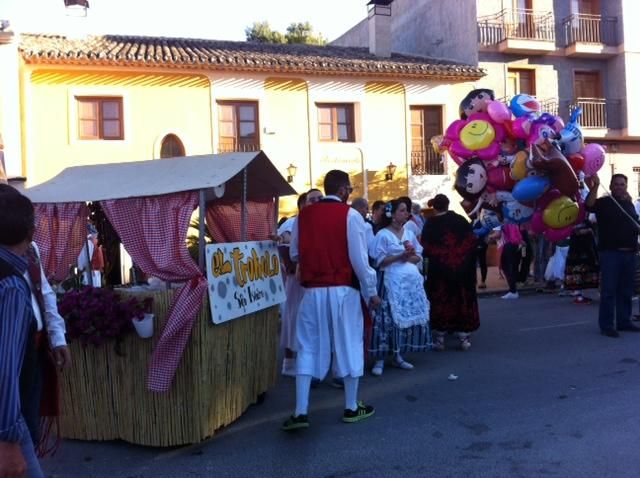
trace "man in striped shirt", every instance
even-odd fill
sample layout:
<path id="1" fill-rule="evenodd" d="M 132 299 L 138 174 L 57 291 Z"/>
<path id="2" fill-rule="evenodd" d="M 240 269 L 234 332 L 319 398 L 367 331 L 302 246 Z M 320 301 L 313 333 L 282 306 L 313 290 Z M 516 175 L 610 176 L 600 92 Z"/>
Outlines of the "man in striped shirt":
<path id="1" fill-rule="evenodd" d="M 18 193 L 2 193 L 0 197 L 0 477 L 43 477 L 42 472 L 35 454 L 32 441 L 21 411 L 20 389 L 21 379 L 26 383 L 32 378 L 33 373 L 35 346 L 35 322 L 31 301 L 30 289 L 23 277 L 27 267 L 27 262 L 24 256 L 32 240 L 34 229 L 34 209 L 29 199 Z"/>

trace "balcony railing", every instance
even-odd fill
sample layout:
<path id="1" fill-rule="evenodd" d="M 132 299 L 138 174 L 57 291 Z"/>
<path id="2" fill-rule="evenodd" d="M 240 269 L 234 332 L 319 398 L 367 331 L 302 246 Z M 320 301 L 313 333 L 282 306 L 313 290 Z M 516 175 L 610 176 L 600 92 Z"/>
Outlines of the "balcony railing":
<path id="1" fill-rule="evenodd" d="M 426 150 L 412 151 L 411 154 L 411 169 L 412 175 L 442 175 L 446 174 L 445 167 L 443 159 L 443 155 L 438 154 L 430 148 Z"/>
<path id="2" fill-rule="evenodd" d="M 537 98 L 540 105 L 540 111 L 543 113 L 549 113 L 555 115 L 559 115 L 559 103 L 557 98 L 547 98 L 543 99 Z M 509 106 L 511 101 L 512 96 L 506 96 L 501 98 L 495 99 Z"/>
<path id="3" fill-rule="evenodd" d="M 220 143 L 218 147 L 218 153 L 241 152 L 255 152 L 260 151 L 260 143 L 248 143 Z"/>
<path id="4" fill-rule="evenodd" d="M 553 12 L 540 12 L 527 9 L 504 9 L 501 12 L 491 16 L 481 17 L 478 22 L 478 40 L 481 45 L 490 45 L 499 43 L 507 39 L 537 40 L 540 41 L 555 41 L 555 33 Z"/>
<path id="5" fill-rule="evenodd" d="M 602 98 L 578 98 L 574 100 L 560 100 L 560 114 L 566 122 L 573 111 L 578 107 L 582 107 L 582 113 L 579 119 L 579 123 L 582 128 L 607 129 L 621 129 L 624 127 L 623 122 L 622 101 Z"/>
<path id="6" fill-rule="evenodd" d="M 577 14 L 573 14 L 563 20 L 562 24 L 564 36 L 565 47 L 577 43 L 593 43 L 614 46 L 618 45 L 617 36 L 617 18 L 597 15 Z"/>

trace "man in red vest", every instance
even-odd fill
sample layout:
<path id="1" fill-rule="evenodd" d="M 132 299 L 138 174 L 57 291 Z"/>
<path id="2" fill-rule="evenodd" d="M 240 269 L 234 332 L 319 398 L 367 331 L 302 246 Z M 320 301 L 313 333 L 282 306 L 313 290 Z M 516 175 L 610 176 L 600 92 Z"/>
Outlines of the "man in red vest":
<path id="1" fill-rule="evenodd" d="M 309 394 L 312 378 L 324 379 L 333 363 L 333 375 L 344 380 L 345 399 L 344 422 L 353 423 L 366 419 L 374 414 L 374 408 L 357 401 L 358 381 L 364 370 L 363 339 L 363 318 L 360 297 L 360 293 L 371 307 L 377 307 L 381 301 L 376 292 L 376 272 L 369 266 L 365 224 L 361 215 L 345 203 L 352 190 L 348 173 L 337 170 L 327 172 L 324 181 L 325 198 L 301 211 L 292 232 L 290 251 L 291 258 L 298 263 L 301 285 L 307 289 L 300 305 L 296 334 L 298 345 L 296 381 L 296 408 L 294 414 L 284 422 L 282 428 L 287 431 L 308 427 L 308 410 Z"/>

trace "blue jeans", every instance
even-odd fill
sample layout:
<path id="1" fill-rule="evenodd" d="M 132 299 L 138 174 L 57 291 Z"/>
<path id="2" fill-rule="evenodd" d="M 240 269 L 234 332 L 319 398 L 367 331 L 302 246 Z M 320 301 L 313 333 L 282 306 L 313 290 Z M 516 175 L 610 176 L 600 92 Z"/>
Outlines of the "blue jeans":
<path id="1" fill-rule="evenodd" d="M 21 418 L 20 429 L 20 445 L 22 453 L 27 465 L 27 469 L 26 478 L 44 478 L 38 459 L 35 452 L 33 442 L 29 431 L 25 422 Z"/>
<path id="2" fill-rule="evenodd" d="M 601 274 L 601 299 L 599 311 L 599 323 L 601 330 L 608 330 L 629 326 L 631 322 L 631 312 L 635 266 L 635 252 L 606 250 L 599 253 Z"/>

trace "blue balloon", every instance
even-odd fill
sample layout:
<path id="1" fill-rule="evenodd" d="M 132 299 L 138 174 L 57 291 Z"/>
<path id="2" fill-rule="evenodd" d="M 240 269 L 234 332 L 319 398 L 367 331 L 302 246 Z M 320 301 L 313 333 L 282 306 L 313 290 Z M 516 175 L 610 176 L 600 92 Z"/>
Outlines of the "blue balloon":
<path id="1" fill-rule="evenodd" d="M 524 205 L 517 201 L 513 200 L 514 201 L 506 201 L 502 203 L 502 208 L 504 219 L 504 223 L 522 224 L 530 220 L 534 213 L 534 209 Z"/>
<path id="2" fill-rule="evenodd" d="M 541 107 L 540 104 L 535 97 L 529 95 L 523 94 L 518 94 L 511 99 L 510 104 L 510 108 L 515 117 L 518 118 L 527 114 L 533 114 L 537 116 L 541 111 Z"/>
<path id="3" fill-rule="evenodd" d="M 560 132 L 560 137 L 559 141 L 561 150 L 566 157 L 577 153 L 583 148 L 584 144 L 583 134 L 579 122 L 579 118 L 582 113 L 582 108 L 579 107 L 573 111 L 570 117 L 570 120 Z"/>
<path id="4" fill-rule="evenodd" d="M 548 190 L 550 186 L 550 180 L 548 177 L 540 176 L 529 176 L 517 182 L 512 191 L 512 195 L 514 199 L 520 202 L 527 202 L 536 200 Z"/>

